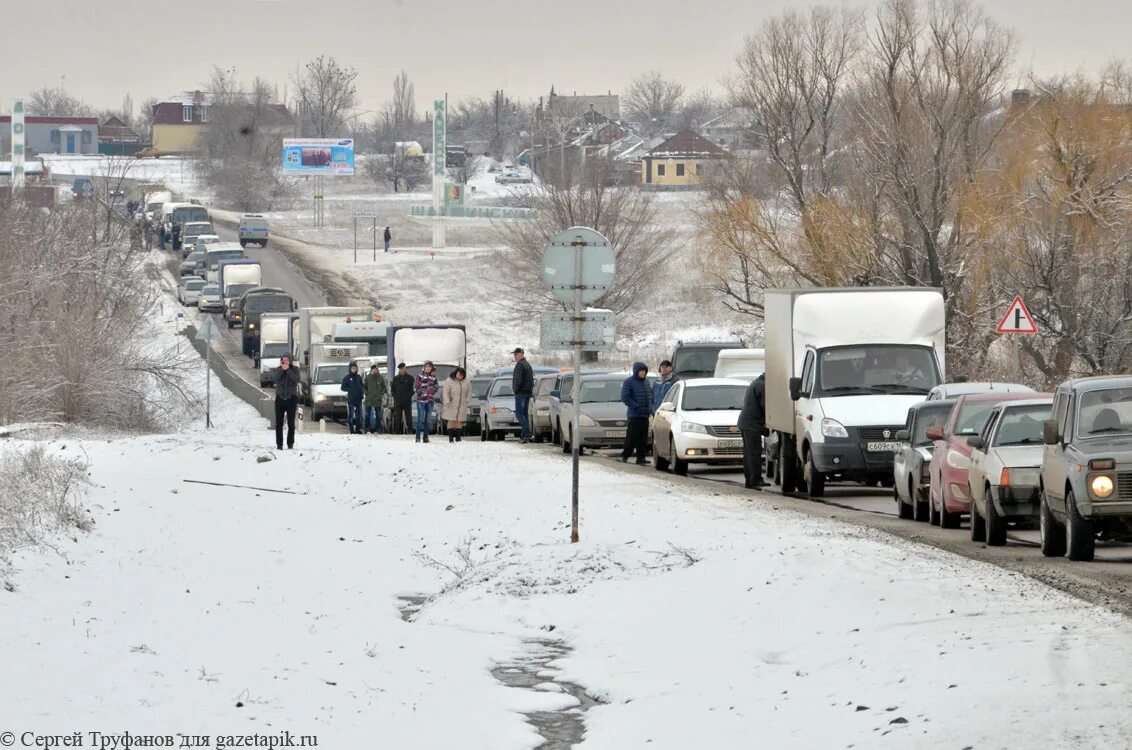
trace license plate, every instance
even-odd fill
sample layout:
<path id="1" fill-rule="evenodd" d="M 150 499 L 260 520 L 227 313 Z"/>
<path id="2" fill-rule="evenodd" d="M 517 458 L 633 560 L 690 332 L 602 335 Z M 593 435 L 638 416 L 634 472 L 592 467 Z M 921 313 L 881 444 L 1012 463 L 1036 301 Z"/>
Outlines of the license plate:
<path id="1" fill-rule="evenodd" d="M 870 442 L 866 444 L 866 450 L 869 452 L 887 452 L 894 453 L 900 449 L 900 442 Z"/>
<path id="2" fill-rule="evenodd" d="M 725 449 L 742 448 L 742 440 L 719 440 L 717 443 L 717 448 Z"/>
<path id="3" fill-rule="evenodd" d="M 606 430 L 604 434 L 608 438 L 624 438 L 626 433 L 622 430 Z"/>

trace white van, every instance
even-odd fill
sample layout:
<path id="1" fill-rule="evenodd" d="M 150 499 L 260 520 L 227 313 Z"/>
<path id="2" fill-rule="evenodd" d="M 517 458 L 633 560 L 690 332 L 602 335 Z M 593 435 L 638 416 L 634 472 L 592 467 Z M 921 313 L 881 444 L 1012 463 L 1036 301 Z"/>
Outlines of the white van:
<path id="1" fill-rule="evenodd" d="M 743 349 L 725 349 L 719 352 L 714 374 L 714 378 L 727 378 L 740 379 L 751 382 L 765 372 L 765 349 L 745 348 Z"/>

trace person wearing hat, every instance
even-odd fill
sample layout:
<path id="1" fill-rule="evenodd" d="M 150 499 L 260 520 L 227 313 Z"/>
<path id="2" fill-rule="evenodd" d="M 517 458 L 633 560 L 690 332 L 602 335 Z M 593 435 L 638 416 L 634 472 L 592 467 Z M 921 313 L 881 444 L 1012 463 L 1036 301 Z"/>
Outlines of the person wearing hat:
<path id="1" fill-rule="evenodd" d="M 350 362 L 349 372 L 344 378 L 341 385 L 341 390 L 347 394 L 347 423 L 350 434 L 363 434 L 362 406 L 365 393 L 365 387 L 356 362 Z"/>
<path id="2" fill-rule="evenodd" d="M 671 361 L 664 360 L 659 363 L 659 379 L 653 386 L 652 410 L 654 414 L 667 393 L 671 388 L 675 381 L 673 374 L 673 367 Z"/>
<path id="3" fill-rule="evenodd" d="M 364 379 L 365 396 L 364 400 L 365 422 L 365 431 L 371 433 L 380 433 L 382 429 L 382 408 L 388 388 L 386 380 L 375 363 L 371 365 L 371 369 Z"/>
<path id="4" fill-rule="evenodd" d="M 439 382 L 435 375 L 435 367 L 431 361 L 425 361 L 421 374 L 417 375 L 414 384 L 414 392 L 416 404 L 416 442 L 429 443 L 429 432 L 432 413 L 435 405 L 435 399 L 439 389 Z"/>
<path id="5" fill-rule="evenodd" d="M 399 363 L 397 367 L 397 373 L 392 379 L 390 390 L 393 402 L 392 424 L 394 434 L 407 434 L 411 425 L 411 412 L 414 384 L 414 378 L 408 374 L 405 363 Z"/>
<path id="6" fill-rule="evenodd" d="M 523 348 L 517 348 L 512 352 L 515 362 L 515 367 L 513 373 L 513 389 L 515 400 L 515 414 L 520 426 L 520 439 L 522 443 L 530 443 L 532 434 L 530 426 L 529 405 L 534 389 L 534 376 L 532 367 L 526 359 Z"/>

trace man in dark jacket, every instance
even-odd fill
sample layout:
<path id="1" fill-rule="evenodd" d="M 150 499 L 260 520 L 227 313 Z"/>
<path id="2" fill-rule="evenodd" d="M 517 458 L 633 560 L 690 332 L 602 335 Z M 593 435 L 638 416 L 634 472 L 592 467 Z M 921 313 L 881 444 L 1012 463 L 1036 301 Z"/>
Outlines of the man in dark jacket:
<path id="1" fill-rule="evenodd" d="M 414 386 L 414 378 L 408 374 L 404 363 L 399 363 L 397 367 L 397 373 L 392 379 L 390 389 L 393 401 L 393 411 L 392 418 L 394 434 L 406 434 L 412 426 L 412 402 Z"/>
<path id="2" fill-rule="evenodd" d="M 641 465 L 647 464 L 649 419 L 653 411 L 653 393 L 647 382 L 648 368 L 642 361 L 633 364 L 633 374 L 623 382 L 621 393 L 621 401 L 626 405 L 628 426 L 624 446 L 621 457 L 622 462 L 626 462 L 636 452 L 636 464 Z"/>
<path id="3" fill-rule="evenodd" d="M 384 250 L 386 253 L 389 252 L 392 237 L 391 234 L 390 227 L 386 226 L 384 232 Z"/>
<path id="4" fill-rule="evenodd" d="M 287 449 L 293 449 L 294 443 L 295 420 L 298 403 L 298 393 L 300 380 L 298 367 L 291 364 L 289 355 L 282 355 L 280 362 L 280 366 L 275 370 L 273 378 L 275 390 L 275 432 L 277 449 L 283 450 L 283 421 L 286 416 L 287 432 Z"/>
<path id="5" fill-rule="evenodd" d="M 520 439 L 522 443 L 529 443 L 531 439 L 531 432 L 529 414 L 529 405 L 534 389 L 534 377 L 533 370 L 530 364 L 525 358 L 525 354 L 523 348 L 516 348 L 513 352 L 515 363 L 513 374 L 513 389 L 515 400 L 515 414 L 520 426 Z"/>
<path id="6" fill-rule="evenodd" d="M 377 364 L 373 364 L 370 371 L 364 379 L 365 395 L 364 401 L 365 421 L 365 430 L 370 433 L 380 433 L 382 429 L 382 410 L 388 387 L 385 377 L 380 371 Z"/>
<path id="7" fill-rule="evenodd" d="M 741 431 L 743 442 L 743 461 L 746 489 L 758 489 L 768 486 L 763 480 L 762 471 L 763 448 L 762 439 L 767 433 L 765 422 L 765 374 L 760 374 L 748 387 L 737 424 Z"/>
<path id="8" fill-rule="evenodd" d="M 358 371 L 357 363 L 351 361 L 348 373 L 342 381 L 341 390 L 347 394 L 347 424 L 351 434 L 363 434 L 362 410 L 365 393 L 364 382 Z"/>

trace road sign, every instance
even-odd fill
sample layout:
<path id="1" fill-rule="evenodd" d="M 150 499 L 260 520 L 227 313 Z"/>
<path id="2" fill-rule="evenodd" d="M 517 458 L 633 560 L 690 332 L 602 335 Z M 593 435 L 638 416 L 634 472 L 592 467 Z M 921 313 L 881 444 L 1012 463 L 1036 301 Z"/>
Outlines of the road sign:
<path id="1" fill-rule="evenodd" d="M 353 214 L 353 218 L 366 218 L 373 219 L 378 217 L 377 213 L 373 211 L 354 211 Z"/>
<path id="2" fill-rule="evenodd" d="M 216 329 L 212 321 L 211 317 L 206 317 L 197 333 L 195 337 L 196 340 L 206 342 L 210 342 L 217 337 Z"/>
<path id="3" fill-rule="evenodd" d="M 1020 295 L 1015 297 L 1004 315 L 1000 320 L 996 329 L 998 333 L 1036 334 L 1038 330 L 1033 318 Z"/>
<path id="4" fill-rule="evenodd" d="M 552 238 L 542 258 L 542 279 L 550 288 L 554 298 L 564 302 L 575 302 L 577 287 L 581 287 L 581 304 L 593 302 L 609 291 L 615 277 L 616 263 L 614 251 L 608 240 L 595 230 L 585 227 L 571 227 Z M 580 261 L 576 256 L 580 252 Z"/>
<path id="5" fill-rule="evenodd" d="M 605 310 L 584 310 L 582 314 L 581 340 L 582 351 L 601 351 L 610 349 L 615 342 L 615 313 Z M 574 313 L 544 312 L 541 317 L 540 338 L 540 349 L 551 351 L 573 350 L 575 343 Z"/>

